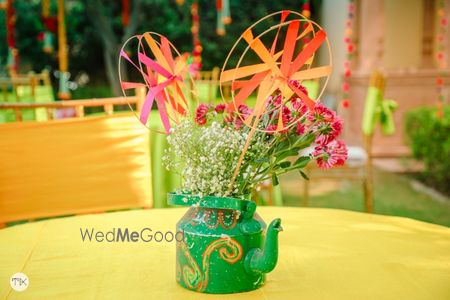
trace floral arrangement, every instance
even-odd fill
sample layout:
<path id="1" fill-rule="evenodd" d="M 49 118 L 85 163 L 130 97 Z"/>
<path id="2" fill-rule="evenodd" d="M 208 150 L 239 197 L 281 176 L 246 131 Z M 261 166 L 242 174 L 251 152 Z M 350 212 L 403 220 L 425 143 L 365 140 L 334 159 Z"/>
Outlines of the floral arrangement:
<path id="1" fill-rule="evenodd" d="M 337 138 L 342 130 L 342 120 L 331 110 L 318 102 L 312 109 L 308 108 L 302 100 L 295 95 L 283 103 L 281 92 L 278 90 L 265 101 L 265 114 L 259 116 L 256 131 L 250 134 L 251 127 L 245 125 L 246 120 L 252 116 L 252 109 L 242 103 L 236 108 L 234 103 L 213 105 L 209 104 L 201 104 L 197 107 L 194 118 L 187 118 L 171 129 L 168 138 L 169 147 L 166 151 L 163 161 L 167 169 L 180 173 L 183 181 L 181 191 L 202 196 L 210 195 L 219 196 L 240 197 L 250 193 L 257 184 L 271 179 L 274 185 L 278 185 L 278 176 L 290 171 L 298 170 L 303 177 L 308 179 L 302 169 L 313 160 L 322 168 L 329 168 L 343 165 L 347 158 L 347 149 L 345 143 Z M 307 95 L 307 90 L 298 82 L 293 80 L 293 84 Z M 281 122 L 291 126 L 282 126 L 283 130 L 278 130 Z M 250 142 L 245 143 L 250 136 Z M 308 148 L 313 151 L 304 151 Z"/>

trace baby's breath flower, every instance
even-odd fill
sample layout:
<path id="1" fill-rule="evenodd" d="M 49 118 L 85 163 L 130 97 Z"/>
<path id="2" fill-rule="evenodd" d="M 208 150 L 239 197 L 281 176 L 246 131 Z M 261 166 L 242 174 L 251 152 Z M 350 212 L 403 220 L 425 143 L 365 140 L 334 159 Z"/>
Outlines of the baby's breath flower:
<path id="1" fill-rule="evenodd" d="M 183 178 L 182 189 L 201 196 L 207 195 L 226 196 L 232 195 L 239 191 L 236 184 L 233 185 L 231 194 L 228 192 L 230 183 L 239 158 L 243 150 L 246 139 L 243 134 L 229 127 L 222 126 L 217 122 L 212 122 L 210 126 L 198 126 L 190 120 L 186 120 L 179 123 L 169 136 L 168 140 L 169 148 L 166 152 L 163 158 L 163 162 L 166 167 L 172 170 L 178 170 Z"/>

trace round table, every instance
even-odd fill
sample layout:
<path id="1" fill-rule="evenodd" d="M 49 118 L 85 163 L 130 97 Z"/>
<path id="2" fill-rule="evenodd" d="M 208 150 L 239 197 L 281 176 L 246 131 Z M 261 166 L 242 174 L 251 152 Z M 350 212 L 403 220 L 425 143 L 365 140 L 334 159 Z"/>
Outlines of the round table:
<path id="1" fill-rule="evenodd" d="M 450 229 L 405 218 L 383 216 L 329 209 L 278 207 L 260 207 L 257 211 L 267 223 L 277 217 L 281 217 L 284 230 L 279 236 L 279 260 L 276 269 L 267 275 L 267 283 L 260 290 L 234 295 L 236 299 L 440 299 L 450 299 Z M 166 241 L 156 242 L 102 242 L 83 240 L 80 231 L 90 230 L 107 232 L 119 228 L 140 231 L 148 227 L 152 232 L 173 230 L 177 221 L 187 209 L 168 209 L 137 210 L 62 218 L 20 225 L 0 230 L 0 299 L 43 299 L 180 299 L 223 298 L 223 295 L 198 294 L 179 287 L 175 281 L 175 243 Z M 10 287 L 10 277 L 17 272 L 22 272 L 29 277 L 29 286 L 24 292 L 17 292 Z"/>

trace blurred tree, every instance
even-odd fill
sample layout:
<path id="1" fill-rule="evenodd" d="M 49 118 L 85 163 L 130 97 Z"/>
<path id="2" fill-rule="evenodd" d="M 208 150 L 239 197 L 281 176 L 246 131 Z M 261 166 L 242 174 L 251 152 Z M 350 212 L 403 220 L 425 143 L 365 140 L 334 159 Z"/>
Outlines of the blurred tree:
<path id="1" fill-rule="evenodd" d="M 71 81 L 81 72 L 89 74 L 91 84 L 100 85 L 108 82 L 115 94 L 121 93 L 118 83 L 117 66 L 119 50 L 122 43 L 130 36 L 147 31 L 153 31 L 166 35 L 181 52 L 190 52 L 192 47 L 190 6 L 193 0 L 188 0 L 182 5 L 177 5 L 175 0 L 130 0 L 130 22 L 124 29 L 121 18 L 121 1 L 95 0 L 66 0 L 66 18 L 69 49 L 69 69 L 72 74 Z M 252 23 L 270 13 L 286 9 L 298 11 L 302 9 L 303 0 L 279 0 L 275 1 L 265 0 L 230 0 L 232 23 L 226 27 L 226 36 L 217 36 L 216 31 L 216 14 L 215 0 L 199 0 L 200 28 L 200 37 L 203 48 L 202 56 L 203 60 L 203 69 L 208 70 L 216 66 L 222 66 L 227 54 L 240 34 Z M 40 14 L 41 10 L 40 1 L 34 0 L 14 1 L 18 16 L 16 32 L 22 71 L 34 70 L 39 72 L 42 68 L 57 69 L 56 51 L 50 55 L 42 52 L 42 44 L 37 37 L 43 30 Z M 321 0 L 313 0 L 311 3 L 312 19 L 317 21 Z M 4 12 L 0 11 L 0 39 L 5 40 Z M 6 43 L 0 42 L 0 64 L 4 64 L 4 57 L 6 57 Z"/>
<path id="2" fill-rule="evenodd" d="M 121 22 L 120 13 L 114 5 L 111 5 L 111 1 L 108 2 L 99 0 L 84 0 L 86 7 L 86 12 L 92 24 L 96 30 L 99 39 L 101 40 L 103 47 L 102 51 L 106 75 L 112 90 L 115 95 L 120 95 L 121 91 L 119 84 L 118 86 L 119 79 L 117 67 L 118 54 L 123 43 L 131 36 L 136 33 L 137 27 L 142 14 L 139 14 L 140 10 L 141 1 L 137 0 L 131 1 L 131 9 L 130 18 L 127 26 L 122 30 L 122 34 L 119 34 L 115 27 L 118 27 L 118 22 Z"/>

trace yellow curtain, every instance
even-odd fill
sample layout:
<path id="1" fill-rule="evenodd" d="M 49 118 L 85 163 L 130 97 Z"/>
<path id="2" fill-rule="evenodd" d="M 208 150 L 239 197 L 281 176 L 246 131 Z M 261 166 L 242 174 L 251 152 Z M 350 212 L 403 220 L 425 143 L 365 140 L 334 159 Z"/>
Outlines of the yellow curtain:
<path id="1" fill-rule="evenodd" d="M 5 222 L 26 219 L 136 207 L 152 207 L 148 136 L 147 129 L 137 122 L 134 116 L 126 114 L 118 116 L 38 122 L 0 124 L 0 222 Z"/>

